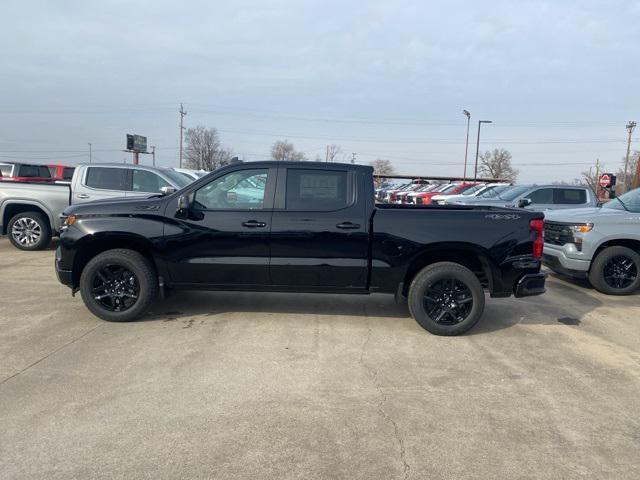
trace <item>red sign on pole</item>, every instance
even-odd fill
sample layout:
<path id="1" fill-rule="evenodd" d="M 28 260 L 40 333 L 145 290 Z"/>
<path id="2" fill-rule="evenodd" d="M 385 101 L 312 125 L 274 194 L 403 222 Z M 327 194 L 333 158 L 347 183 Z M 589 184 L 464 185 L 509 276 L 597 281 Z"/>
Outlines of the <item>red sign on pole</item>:
<path id="1" fill-rule="evenodd" d="M 611 184 L 611 176 L 608 174 L 604 174 L 600 177 L 599 181 L 599 185 L 603 188 L 606 188 L 610 186 Z"/>

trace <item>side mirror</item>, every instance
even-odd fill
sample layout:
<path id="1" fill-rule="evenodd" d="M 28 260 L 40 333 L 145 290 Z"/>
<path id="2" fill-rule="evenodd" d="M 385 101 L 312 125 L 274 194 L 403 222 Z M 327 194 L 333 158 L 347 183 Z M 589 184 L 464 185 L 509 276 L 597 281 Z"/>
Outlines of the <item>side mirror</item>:
<path id="1" fill-rule="evenodd" d="M 170 195 L 176 192 L 176 188 L 172 186 L 164 186 L 160 188 L 160 193 L 163 195 Z"/>
<path id="2" fill-rule="evenodd" d="M 181 218 L 187 218 L 189 210 L 189 200 L 187 196 L 183 195 L 178 198 L 178 201 L 176 213 L 176 217 Z"/>
<path id="3" fill-rule="evenodd" d="M 519 200 L 518 205 L 519 208 L 524 208 L 532 204 L 532 203 L 531 199 L 527 198 L 523 198 Z"/>

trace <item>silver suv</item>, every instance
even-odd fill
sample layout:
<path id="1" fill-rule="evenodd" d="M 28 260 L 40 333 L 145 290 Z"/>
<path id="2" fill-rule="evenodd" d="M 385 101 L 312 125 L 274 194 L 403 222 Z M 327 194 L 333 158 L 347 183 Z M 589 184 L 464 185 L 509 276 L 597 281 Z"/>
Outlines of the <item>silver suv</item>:
<path id="1" fill-rule="evenodd" d="M 575 277 L 588 278 L 591 284 L 599 291 L 607 294 L 620 295 L 629 294 L 640 288 L 640 189 L 636 189 L 622 195 L 599 208 L 568 210 L 545 213 L 545 240 L 543 261 L 545 265 L 556 272 Z"/>
<path id="2" fill-rule="evenodd" d="M 547 210 L 596 207 L 597 200 L 592 190 L 586 186 L 540 185 L 517 185 L 499 193 L 497 196 L 489 198 L 483 197 L 470 197 L 457 200 L 451 203 L 461 204 L 516 207 L 540 211 Z"/>

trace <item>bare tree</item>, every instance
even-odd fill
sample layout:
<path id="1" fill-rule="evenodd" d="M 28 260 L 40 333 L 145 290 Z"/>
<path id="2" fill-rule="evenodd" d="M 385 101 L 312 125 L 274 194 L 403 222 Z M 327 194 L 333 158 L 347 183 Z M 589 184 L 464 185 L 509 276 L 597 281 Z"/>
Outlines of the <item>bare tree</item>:
<path id="1" fill-rule="evenodd" d="M 604 172 L 604 165 L 597 160 L 595 164 L 589 167 L 589 169 L 581 172 L 581 179 L 576 181 L 589 186 L 594 192 L 598 192 L 598 184 L 600 175 Z"/>
<path id="2" fill-rule="evenodd" d="M 632 189 L 634 177 L 637 170 L 638 162 L 640 158 L 640 150 L 635 150 L 630 156 L 629 160 L 628 171 L 627 179 L 624 178 L 624 159 L 622 160 L 622 164 L 616 173 L 618 185 L 616 191 L 618 195 Z"/>
<path id="3" fill-rule="evenodd" d="M 396 173 L 391 161 L 383 159 L 377 159 L 369 163 L 374 169 L 374 175 L 389 175 L 387 176 L 393 175 Z"/>
<path id="4" fill-rule="evenodd" d="M 484 177 L 509 180 L 509 181 L 514 182 L 517 178 L 519 171 L 513 168 L 511 162 L 512 156 L 508 150 L 495 148 L 493 151 L 486 151 L 480 154 L 479 174 Z"/>
<path id="5" fill-rule="evenodd" d="M 304 153 L 299 151 L 296 151 L 293 143 L 283 140 L 285 141 L 277 141 L 272 145 L 271 152 L 271 157 L 273 160 L 284 161 L 299 161 L 306 160 Z"/>
<path id="6" fill-rule="evenodd" d="M 211 171 L 230 163 L 232 156 L 232 150 L 222 146 L 216 129 L 202 126 L 195 126 L 197 127 L 187 129 L 185 135 L 185 142 L 186 144 L 184 156 L 186 161 L 184 165 L 188 168 Z"/>
<path id="7" fill-rule="evenodd" d="M 331 162 L 333 162 L 338 154 L 342 152 L 341 147 L 335 144 L 330 144 L 332 145 L 327 145 L 326 157 L 326 161 Z"/>

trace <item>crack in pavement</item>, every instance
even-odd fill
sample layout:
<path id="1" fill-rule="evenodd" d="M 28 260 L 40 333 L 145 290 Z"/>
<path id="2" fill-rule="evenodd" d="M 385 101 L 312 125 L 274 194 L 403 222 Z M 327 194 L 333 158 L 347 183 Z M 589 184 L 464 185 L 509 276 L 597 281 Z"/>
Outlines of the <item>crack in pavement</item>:
<path id="1" fill-rule="evenodd" d="M 402 465 L 403 479 L 406 480 L 409 478 L 410 466 L 406 460 L 406 448 L 397 423 L 389 414 L 384 407 L 388 397 L 384 392 L 378 376 L 378 370 L 372 368 L 364 362 L 364 357 L 366 349 L 370 341 L 372 333 L 372 329 L 368 327 L 367 335 L 361 349 L 359 362 L 367 372 L 374 386 L 378 393 L 380 398 L 377 404 L 377 408 L 382 418 L 393 426 L 394 437 L 398 445 L 399 453 L 399 459 Z"/>
<path id="2" fill-rule="evenodd" d="M 93 332 L 103 324 L 98 324 L 93 328 L 68 342 L 59 347 L 22 369 L 10 376 L 0 381 L 0 386 L 3 385 L 10 380 L 20 375 L 31 368 L 37 365 L 43 361 L 67 347 L 71 345 Z"/>

